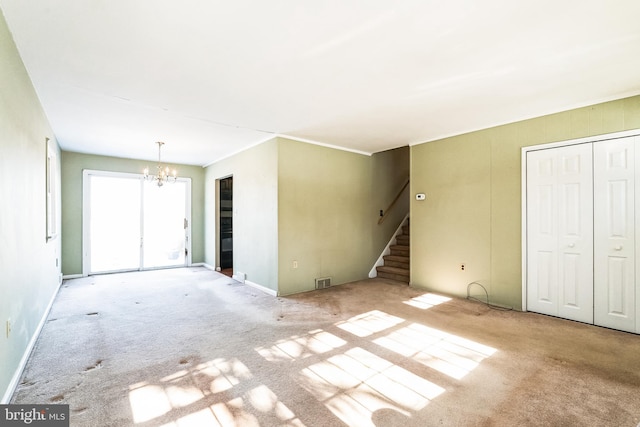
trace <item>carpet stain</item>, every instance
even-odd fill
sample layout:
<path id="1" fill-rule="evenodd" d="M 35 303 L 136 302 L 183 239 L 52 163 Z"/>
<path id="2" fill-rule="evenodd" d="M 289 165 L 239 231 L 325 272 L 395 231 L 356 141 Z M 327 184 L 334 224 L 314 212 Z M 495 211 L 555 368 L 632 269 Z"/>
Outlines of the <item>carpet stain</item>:
<path id="1" fill-rule="evenodd" d="M 65 399 L 63 394 L 59 394 L 55 396 L 54 396 L 48 400 L 51 402 L 59 402 Z"/>
<path id="2" fill-rule="evenodd" d="M 85 368 L 84 372 L 88 372 L 94 370 L 94 369 L 98 369 L 102 367 L 103 360 L 97 360 L 94 365 Z"/>
<path id="3" fill-rule="evenodd" d="M 89 408 L 86 407 L 81 407 L 77 408 L 72 408 L 71 411 L 76 414 L 80 414 L 84 412 Z"/>
<path id="4" fill-rule="evenodd" d="M 566 364 L 567 362 L 566 360 L 553 356 L 548 356 L 544 358 L 547 363 L 563 364 Z"/>
<path id="5" fill-rule="evenodd" d="M 96 316 L 100 313 L 96 312 L 91 312 L 86 314 L 88 316 Z"/>

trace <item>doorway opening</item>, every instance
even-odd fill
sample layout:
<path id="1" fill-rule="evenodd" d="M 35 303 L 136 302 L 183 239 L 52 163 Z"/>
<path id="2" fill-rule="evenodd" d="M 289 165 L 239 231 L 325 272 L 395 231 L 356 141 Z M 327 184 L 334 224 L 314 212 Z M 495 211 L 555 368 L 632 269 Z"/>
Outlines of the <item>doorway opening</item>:
<path id="1" fill-rule="evenodd" d="M 219 180 L 219 237 L 219 265 L 222 273 L 230 277 L 233 275 L 233 177 L 231 176 Z"/>

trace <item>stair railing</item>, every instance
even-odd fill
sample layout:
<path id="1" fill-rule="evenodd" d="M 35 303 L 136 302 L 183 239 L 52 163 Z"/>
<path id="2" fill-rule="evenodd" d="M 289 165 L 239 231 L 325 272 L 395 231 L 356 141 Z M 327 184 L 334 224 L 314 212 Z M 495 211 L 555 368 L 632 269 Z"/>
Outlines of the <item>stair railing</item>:
<path id="1" fill-rule="evenodd" d="M 398 192 L 396 196 L 387 208 L 386 210 L 381 211 L 381 215 L 378 221 L 378 224 L 382 224 L 386 218 L 388 214 L 394 206 L 404 191 L 407 187 L 411 179 L 407 178 L 406 181 L 399 192 Z"/>

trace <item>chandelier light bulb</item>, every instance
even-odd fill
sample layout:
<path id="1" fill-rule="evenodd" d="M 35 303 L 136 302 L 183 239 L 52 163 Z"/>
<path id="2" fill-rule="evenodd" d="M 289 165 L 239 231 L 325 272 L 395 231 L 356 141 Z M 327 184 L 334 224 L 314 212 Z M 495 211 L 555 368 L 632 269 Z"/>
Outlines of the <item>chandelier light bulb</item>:
<path id="1" fill-rule="evenodd" d="M 158 156 L 157 175 L 150 175 L 148 166 L 143 171 L 144 179 L 150 181 L 155 181 L 159 187 L 163 186 L 165 182 L 176 182 L 177 178 L 177 169 L 170 170 L 169 166 L 163 166 L 161 160 L 161 149 L 164 142 L 158 141 Z"/>

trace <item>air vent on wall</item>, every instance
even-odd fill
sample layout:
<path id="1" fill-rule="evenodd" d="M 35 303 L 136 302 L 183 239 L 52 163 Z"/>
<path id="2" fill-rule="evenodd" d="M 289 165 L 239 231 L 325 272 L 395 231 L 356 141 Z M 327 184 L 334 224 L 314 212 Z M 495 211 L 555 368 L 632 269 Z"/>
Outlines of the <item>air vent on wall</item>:
<path id="1" fill-rule="evenodd" d="M 327 288 L 331 286 L 331 279 L 332 278 L 329 277 L 325 278 L 316 278 L 315 281 L 315 289 L 322 289 Z"/>

